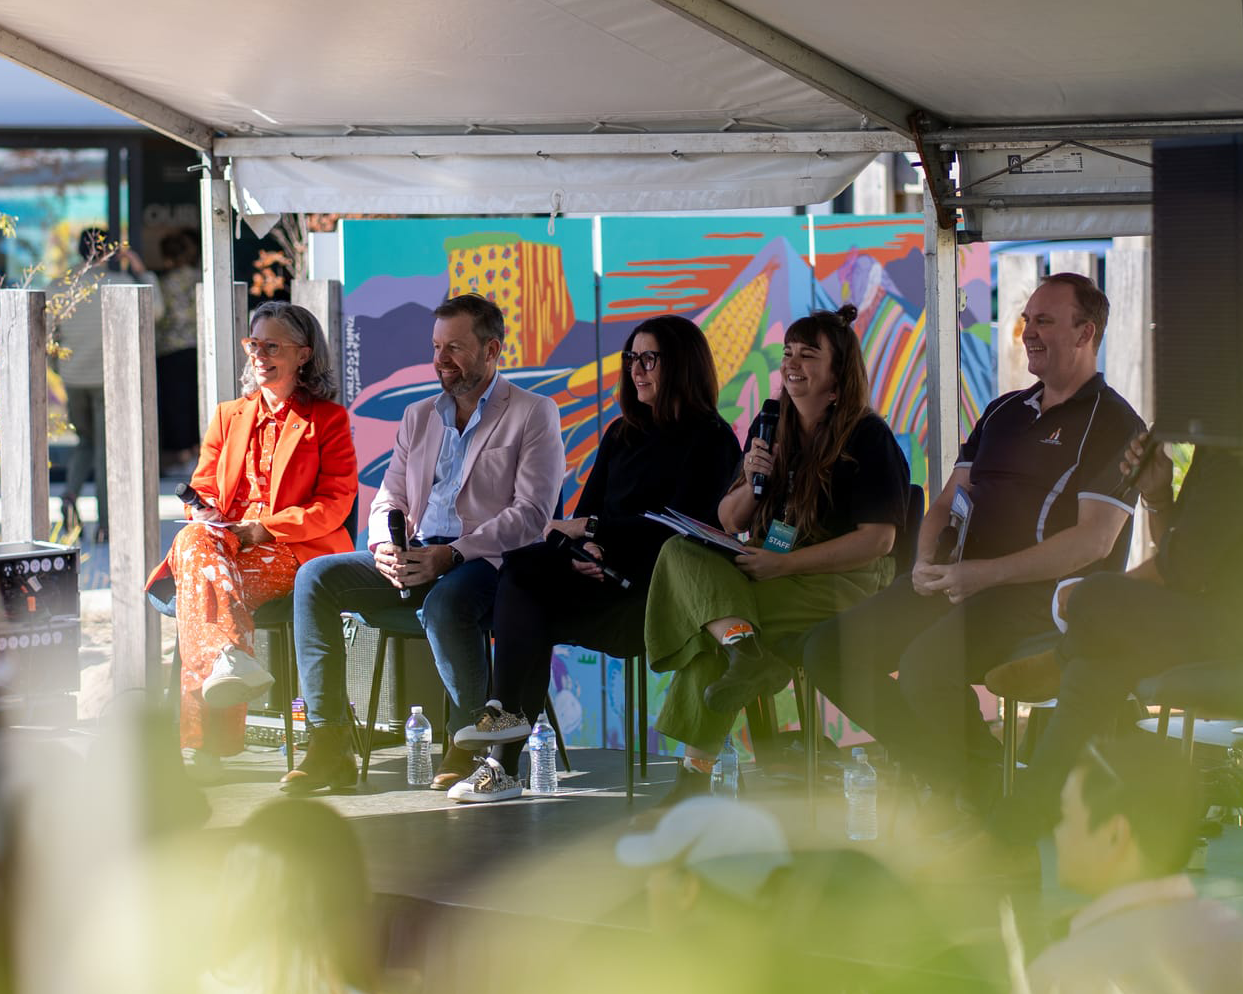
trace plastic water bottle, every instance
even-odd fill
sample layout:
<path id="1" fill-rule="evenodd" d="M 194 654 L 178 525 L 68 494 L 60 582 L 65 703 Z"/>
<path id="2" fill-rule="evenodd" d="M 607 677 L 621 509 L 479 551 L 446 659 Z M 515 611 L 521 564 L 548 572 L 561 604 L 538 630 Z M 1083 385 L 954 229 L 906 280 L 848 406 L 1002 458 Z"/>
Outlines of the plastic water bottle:
<path id="1" fill-rule="evenodd" d="M 541 712 L 528 737 L 528 749 L 530 756 L 530 790 L 537 794 L 553 794 L 557 792 L 556 760 L 557 748 L 556 733 L 548 721 L 546 712 Z"/>
<path id="2" fill-rule="evenodd" d="M 855 747 L 852 751 L 852 763 L 845 771 L 844 786 L 847 805 L 846 828 L 848 839 L 856 841 L 876 840 L 878 833 L 877 810 L 877 780 L 876 771 L 868 762 L 865 748 Z"/>
<path id="3" fill-rule="evenodd" d="M 732 735 L 727 735 L 725 742 L 713 768 L 710 787 L 713 795 L 735 798 L 738 796 L 739 782 L 739 758 L 735 747 L 732 741 Z"/>
<path id="4" fill-rule="evenodd" d="M 413 787 L 426 787 L 430 785 L 433 775 L 431 752 L 432 729 L 429 720 L 424 716 L 422 706 L 414 706 L 405 725 L 405 737 L 407 748 L 407 784 Z"/>

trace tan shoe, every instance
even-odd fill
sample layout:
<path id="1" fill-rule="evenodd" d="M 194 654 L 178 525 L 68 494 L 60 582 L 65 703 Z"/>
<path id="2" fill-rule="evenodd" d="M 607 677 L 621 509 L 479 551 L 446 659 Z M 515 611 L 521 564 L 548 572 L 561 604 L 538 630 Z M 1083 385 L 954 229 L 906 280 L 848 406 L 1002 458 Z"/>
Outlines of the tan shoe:
<path id="1" fill-rule="evenodd" d="M 357 769 L 349 726 L 325 726 L 311 727 L 305 758 L 296 769 L 287 773 L 280 781 L 284 792 L 292 794 L 306 794 L 326 787 L 333 791 L 353 788 L 357 782 Z"/>
<path id="2" fill-rule="evenodd" d="M 1057 697 L 1060 689 L 1061 666 L 1055 650 L 1048 650 L 1005 663 L 989 671 L 985 678 L 985 685 L 993 694 L 1018 701 L 1034 703 L 1046 701 Z"/>
<path id="3" fill-rule="evenodd" d="M 473 774 L 479 765 L 478 761 L 469 750 L 450 745 L 442 760 L 439 768 L 430 785 L 430 790 L 446 791 L 462 780 Z"/>

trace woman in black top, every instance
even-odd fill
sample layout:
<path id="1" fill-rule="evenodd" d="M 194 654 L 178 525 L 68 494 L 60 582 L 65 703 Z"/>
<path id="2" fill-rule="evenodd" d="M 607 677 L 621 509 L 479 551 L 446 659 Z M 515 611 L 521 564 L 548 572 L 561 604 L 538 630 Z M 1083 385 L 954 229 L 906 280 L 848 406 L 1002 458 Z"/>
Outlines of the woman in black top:
<path id="1" fill-rule="evenodd" d="M 770 652 L 777 639 L 794 634 L 888 585 L 893 575 L 892 544 L 905 519 L 910 470 L 887 424 L 870 409 L 866 368 L 853 327 L 856 308 L 846 304 L 839 312 L 817 312 L 792 323 L 785 336 L 779 418 L 772 446 L 759 437 L 753 424 L 742 468 L 718 509 L 724 530 L 749 534 L 750 551 L 733 558 L 680 538 L 665 544 L 654 571 L 646 618 L 646 646 L 653 671 L 675 672 L 655 727 L 686 745 L 686 758 L 679 772 L 679 794 L 706 790 L 711 767 L 745 699 L 736 698 L 729 678 L 716 685 L 726 669 L 764 672 L 763 691 L 773 694 L 789 682 L 791 670 Z M 757 473 L 768 477 L 764 494 L 757 498 L 753 486 Z"/>
<path id="2" fill-rule="evenodd" d="M 647 590 L 652 570 L 670 530 L 645 518 L 643 513 L 671 508 L 704 521 L 715 522 L 717 505 L 737 465 L 741 451 L 734 433 L 716 411 L 717 379 L 707 339 L 694 323 L 679 316 L 661 316 L 641 323 L 626 341 L 618 393 L 622 416 L 608 425 L 573 518 L 551 522 L 545 533 L 548 540 L 505 554 L 492 618 L 495 637 L 494 700 L 478 714 L 475 724 L 457 731 L 454 744 L 465 749 L 504 744 L 499 761 L 486 762 L 449 792 L 459 801 L 490 801 L 519 795 L 518 760 L 531 723 L 542 709 L 549 682 L 552 647 L 557 644 L 577 644 L 620 653 L 640 650 Z M 581 562 L 556 545 L 569 538 L 631 584 L 628 590 L 604 575 L 599 562 Z"/>

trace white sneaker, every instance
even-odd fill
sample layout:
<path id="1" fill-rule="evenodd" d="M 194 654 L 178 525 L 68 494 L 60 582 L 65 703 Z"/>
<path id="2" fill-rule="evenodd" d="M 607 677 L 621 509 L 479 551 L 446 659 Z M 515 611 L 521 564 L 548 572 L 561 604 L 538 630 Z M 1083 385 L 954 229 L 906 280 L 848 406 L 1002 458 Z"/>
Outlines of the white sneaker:
<path id="1" fill-rule="evenodd" d="M 475 722 L 458 730 L 454 737 L 454 745 L 460 748 L 480 748 L 500 743 L 507 743 L 525 740 L 531 734 L 531 726 L 523 715 L 506 712 L 498 700 L 489 700 L 484 707 L 473 712 Z"/>
<path id="2" fill-rule="evenodd" d="M 214 663 L 212 673 L 203 683 L 202 694 L 207 706 L 214 708 L 227 708 L 246 702 L 263 694 L 274 684 L 274 677 L 251 655 L 236 647 L 229 646 L 221 650 Z"/>
<path id="3" fill-rule="evenodd" d="M 487 757 L 474 773 L 468 778 L 458 782 L 448 792 L 448 798 L 460 803 L 484 803 L 503 800 L 523 796 L 523 786 L 518 778 L 509 776 L 498 761 L 491 757 Z"/>

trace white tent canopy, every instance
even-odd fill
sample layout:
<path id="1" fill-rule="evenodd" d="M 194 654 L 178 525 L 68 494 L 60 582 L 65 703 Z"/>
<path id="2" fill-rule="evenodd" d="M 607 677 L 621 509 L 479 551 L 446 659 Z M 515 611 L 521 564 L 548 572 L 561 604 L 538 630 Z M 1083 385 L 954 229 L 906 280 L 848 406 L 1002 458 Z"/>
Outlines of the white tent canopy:
<path id="1" fill-rule="evenodd" d="M 1149 230 L 1151 140 L 1157 137 L 1243 131 L 1243 5 L 1237 0 L 1200 0 L 1137 6 L 1130 0 L 1018 2 L 990 0 L 889 0 L 829 5 L 809 0 L 554 0 L 410 0 L 343 5 L 331 0 L 256 5 L 243 0 L 134 2 L 0 0 L 0 53 L 204 152 L 208 168 L 203 184 L 207 326 L 220 340 L 216 385 L 232 389 L 229 197 L 249 216 L 288 211 L 472 213 L 751 207 L 815 203 L 835 195 L 877 151 L 918 150 L 930 189 L 928 309 L 931 421 L 944 434 L 956 427 L 953 364 L 939 361 L 953 325 L 953 228 L 960 208 L 970 237 L 1129 234 Z"/>
<path id="2" fill-rule="evenodd" d="M 208 8 L 182 0 L 162 4 L 0 0 L 0 52 L 234 165 L 235 201 L 246 213 L 315 210 L 406 212 L 530 212 L 564 210 L 754 207 L 824 201 L 843 188 L 874 152 L 920 146 L 945 225 L 955 206 L 985 212 L 1000 204 L 1008 222 L 998 231 L 1014 238 L 1030 217 L 1043 217 L 1038 234 L 1058 233 L 1039 162 L 975 192 L 977 201 L 958 204 L 943 161 L 957 152 L 962 160 L 1004 148 L 1028 157 L 1053 139 L 1147 142 L 1155 133 L 1238 128 L 1243 109 L 1243 9 L 1237 0 L 1198 0 L 1136 9 L 1128 0 L 1026 4 L 954 0 L 931 7 L 915 0 L 826 5 L 802 0 L 517 0 L 341 4 L 319 0 L 263 6 L 223 0 Z M 1144 230 L 1144 181 L 1099 179 L 1090 165 L 1053 192 L 1079 194 L 1074 234 Z M 1099 224 L 1084 221 L 1083 210 L 1103 206 Z"/>

